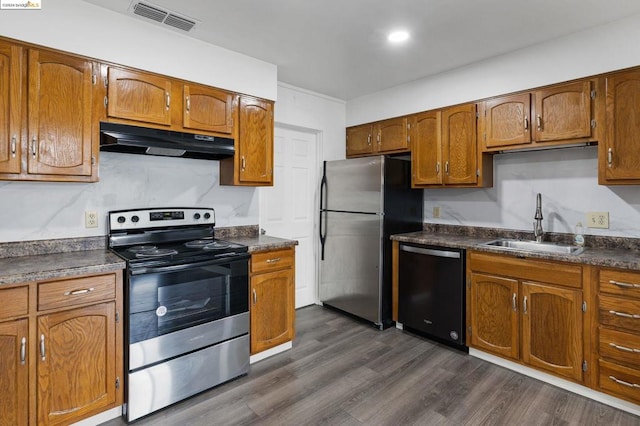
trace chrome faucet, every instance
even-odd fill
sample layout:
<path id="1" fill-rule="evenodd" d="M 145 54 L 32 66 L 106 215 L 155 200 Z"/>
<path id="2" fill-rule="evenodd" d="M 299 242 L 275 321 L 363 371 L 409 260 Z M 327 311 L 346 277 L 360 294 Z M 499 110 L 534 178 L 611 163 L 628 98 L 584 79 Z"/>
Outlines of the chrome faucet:
<path id="1" fill-rule="evenodd" d="M 534 226 L 534 234 L 536 242 L 542 242 L 544 233 L 542 225 L 542 221 L 543 217 L 542 212 L 542 206 L 541 193 L 537 193 L 536 208 L 534 217 L 535 221 L 533 224 Z"/>

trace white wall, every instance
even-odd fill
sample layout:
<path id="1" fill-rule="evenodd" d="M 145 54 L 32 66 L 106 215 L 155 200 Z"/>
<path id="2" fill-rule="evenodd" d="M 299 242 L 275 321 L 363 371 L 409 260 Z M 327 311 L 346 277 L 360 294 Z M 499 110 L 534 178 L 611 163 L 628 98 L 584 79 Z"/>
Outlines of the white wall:
<path id="1" fill-rule="evenodd" d="M 535 208 L 535 193 L 543 193 L 544 230 L 572 233 L 577 222 L 586 224 L 585 213 L 589 211 L 610 211 L 610 229 L 600 230 L 584 228 L 586 234 L 640 237 L 640 190 L 638 186 L 610 187 L 597 185 L 597 147 L 588 147 L 535 152 L 499 154 L 494 157 L 494 187 L 487 189 L 436 189 L 424 190 L 425 210 L 424 219 L 428 222 L 527 230 L 531 230 Z M 347 105 L 347 126 L 465 102 L 629 67 L 640 65 L 640 15 L 620 21 L 494 58 L 459 69 L 349 101 Z M 432 209 L 437 206 L 441 208 L 441 218 L 434 219 Z"/>
<path id="2" fill-rule="evenodd" d="M 180 32 L 164 28 L 134 17 L 121 14 L 78 0 L 48 0 L 43 2 L 42 10 L 1 10 L 0 15 L 0 35 L 94 58 L 205 84 L 229 90 L 275 100 L 277 93 L 277 66 L 191 38 Z"/>

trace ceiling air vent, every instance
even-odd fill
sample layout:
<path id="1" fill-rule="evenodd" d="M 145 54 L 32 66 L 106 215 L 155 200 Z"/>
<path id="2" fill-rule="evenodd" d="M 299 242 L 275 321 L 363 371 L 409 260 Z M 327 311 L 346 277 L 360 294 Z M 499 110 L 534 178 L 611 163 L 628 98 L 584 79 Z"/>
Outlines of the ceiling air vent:
<path id="1" fill-rule="evenodd" d="M 157 6 L 133 1 L 131 9 L 134 14 L 184 31 L 189 31 L 196 25 L 197 21 L 176 14 L 162 9 Z"/>

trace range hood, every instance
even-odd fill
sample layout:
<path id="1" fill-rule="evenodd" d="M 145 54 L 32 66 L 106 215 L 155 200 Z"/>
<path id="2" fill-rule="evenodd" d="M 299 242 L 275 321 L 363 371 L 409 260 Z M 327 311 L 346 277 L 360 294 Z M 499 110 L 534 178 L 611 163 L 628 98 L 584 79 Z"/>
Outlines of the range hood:
<path id="1" fill-rule="evenodd" d="M 100 122 L 100 128 L 101 138 L 99 150 L 103 151 L 164 156 L 217 160 L 232 157 L 235 152 L 233 139 L 165 130 L 111 123 Z"/>

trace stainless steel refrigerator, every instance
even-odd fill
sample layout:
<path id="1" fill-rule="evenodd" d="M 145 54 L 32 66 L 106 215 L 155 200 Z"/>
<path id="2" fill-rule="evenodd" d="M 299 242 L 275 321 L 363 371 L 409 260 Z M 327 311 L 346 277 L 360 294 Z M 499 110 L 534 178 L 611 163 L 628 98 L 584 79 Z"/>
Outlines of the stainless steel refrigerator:
<path id="1" fill-rule="evenodd" d="M 320 272 L 319 299 L 325 305 L 358 317 L 370 322 L 381 329 L 393 324 L 391 317 L 391 242 L 389 238 L 392 234 L 422 230 L 423 217 L 423 190 L 411 189 L 410 161 L 406 158 L 376 156 L 325 162 L 320 192 Z"/>

